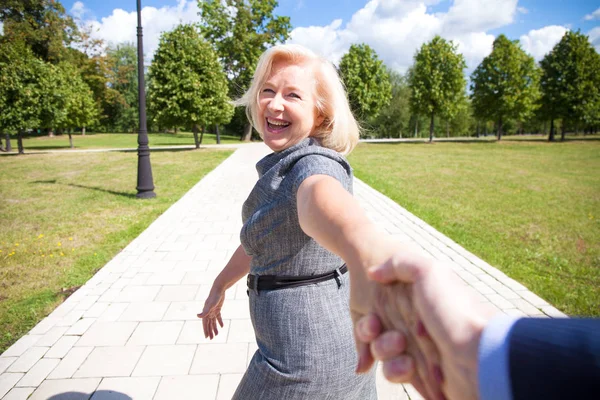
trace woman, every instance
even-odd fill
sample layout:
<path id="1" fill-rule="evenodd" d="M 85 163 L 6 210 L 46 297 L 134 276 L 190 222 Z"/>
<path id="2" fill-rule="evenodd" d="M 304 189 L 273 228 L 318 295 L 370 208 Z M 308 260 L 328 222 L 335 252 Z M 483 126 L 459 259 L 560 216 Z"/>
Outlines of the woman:
<path id="1" fill-rule="evenodd" d="M 261 56 L 250 88 L 238 103 L 245 106 L 250 121 L 273 152 L 257 163 L 259 179 L 243 206 L 243 225 L 240 246 L 214 282 L 201 314 L 205 335 L 212 338 L 219 333 L 217 324 L 223 325 L 220 313 L 226 290 L 248 273 L 250 311 L 258 348 L 235 394 L 234 399 L 376 399 L 374 370 L 361 376 L 356 374 L 357 355 L 354 346 L 351 311 L 356 319 L 370 311 L 374 300 L 372 285 L 366 278 L 365 269 L 384 261 L 397 251 L 397 243 L 376 231 L 352 196 L 352 170 L 344 156 L 356 146 L 359 128 L 350 110 L 344 88 L 332 64 L 299 45 L 279 45 L 269 49 Z"/>

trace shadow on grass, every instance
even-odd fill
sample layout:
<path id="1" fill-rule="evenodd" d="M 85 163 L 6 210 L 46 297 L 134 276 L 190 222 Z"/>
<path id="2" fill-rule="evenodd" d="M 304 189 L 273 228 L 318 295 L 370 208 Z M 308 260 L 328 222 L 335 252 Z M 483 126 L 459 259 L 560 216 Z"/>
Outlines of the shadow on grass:
<path id="1" fill-rule="evenodd" d="M 33 184 L 54 184 L 67 186 L 97 191 L 123 197 L 130 198 L 137 198 L 135 193 L 122 192 L 110 190 L 99 187 L 89 186 L 71 183 L 63 183 L 59 182 L 58 183 L 56 179 L 52 180 L 42 180 L 30 182 Z"/>

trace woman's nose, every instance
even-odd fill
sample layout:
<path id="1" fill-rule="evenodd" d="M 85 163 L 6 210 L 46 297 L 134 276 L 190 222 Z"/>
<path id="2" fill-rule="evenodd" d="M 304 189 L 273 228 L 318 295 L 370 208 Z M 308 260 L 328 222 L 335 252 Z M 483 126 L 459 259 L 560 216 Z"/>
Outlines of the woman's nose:
<path id="1" fill-rule="evenodd" d="M 275 96 L 269 101 L 268 106 L 269 110 L 274 111 L 283 111 L 283 100 L 280 94 L 275 94 Z"/>

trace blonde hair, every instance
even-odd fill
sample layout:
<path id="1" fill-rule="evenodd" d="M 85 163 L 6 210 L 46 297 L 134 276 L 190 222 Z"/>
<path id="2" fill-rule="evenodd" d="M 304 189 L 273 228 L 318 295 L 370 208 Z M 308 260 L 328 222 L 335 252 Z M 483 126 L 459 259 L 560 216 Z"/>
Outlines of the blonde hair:
<path id="1" fill-rule="evenodd" d="M 312 66 L 315 83 L 316 108 L 318 115 L 323 116 L 323 121 L 310 136 L 318 139 L 321 145 L 345 155 L 351 153 L 358 141 L 360 128 L 351 111 L 344 86 L 333 64 L 304 47 L 296 44 L 284 44 L 271 47 L 262 54 L 258 62 L 250 87 L 241 98 L 233 103 L 237 106 L 245 106 L 247 116 L 250 122 L 262 137 L 261 126 L 258 115 L 258 99 L 262 87 L 270 75 L 275 62 L 283 61 L 296 65 L 307 64 Z"/>

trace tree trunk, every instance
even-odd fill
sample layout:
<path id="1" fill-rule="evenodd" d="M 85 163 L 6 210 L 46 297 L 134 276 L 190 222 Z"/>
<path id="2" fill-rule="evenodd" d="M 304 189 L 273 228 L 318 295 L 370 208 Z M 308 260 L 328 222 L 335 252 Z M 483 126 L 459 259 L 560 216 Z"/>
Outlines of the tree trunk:
<path id="1" fill-rule="evenodd" d="M 206 126 L 203 126 L 203 129 L 201 130 L 200 143 L 201 145 L 203 138 L 204 133 L 206 130 Z"/>
<path id="2" fill-rule="evenodd" d="M 54 137 L 54 132 L 52 128 L 47 128 L 47 133 L 49 137 Z"/>
<path id="3" fill-rule="evenodd" d="M 175 127 L 174 129 L 174 133 L 177 134 L 178 134 L 178 127 Z"/>
<path id="4" fill-rule="evenodd" d="M 561 141 L 564 141 L 565 139 L 565 133 L 566 129 L 565 126 L 565 122 L 563 119 L 563 123 L 561 125 Z"/>
<path id="5" fill-rule="evenodd" d="M 220 145 L 220 136 L 219 125 L 217 124 L 215 124 L 216 141 L 218 145 L 219 143 Z"/>
<path id="6" fill-rule="evenodd" d="M 69 128 L 68 132 L 70 147 L 72 149 L 74 148 L 72 136 L 72 130 L 70 129 Z"/>
<path id="7" fill-rule="evenodd" d="M 502 117 L 499 117 L 497 128 L 497 140 L 500 141 L 502 137 Z"/>
<path id="8" fill-rule="evenodd" d="M 18 154 L 24 154 L 24 150 L 22 138 L 22 133 L 20 130 L 18 133 Z"/>
<path id="9" fill-rule="evenodd" d="M 479 138 L 480 136 L 480 121 L 477 121 L 476 133 L 476 137 Z"/>
<path id="10" fill-rule="evenodd" d="M 488 135 L 488 121 L 486 121 L 484 125 L 485 128 L 484 137 L 487 137 Z"/>
<path id="11" fill-rule="evenodd" d="M 252 133 L 252 125 L 249 123 L 248 122 L 245 126 L 244 133 L 241 139 L 241 141 L 245 141 L 247 142 L 251 141 Z"/>
<path id="12" fill-rule="evenodd" d="M 429 142 L 432 143 L 433 141 L 434 122 L 434 112 L 432 112 L 431 115 L 430 125 L 429 134 Z"/>
<path id="13" fill-rule="evenodd" d="M 543 129 L 543 133 L 544 135 L 547 134 L 547 121 L 544 121 Z"/>
<path id="14" fill-rule="evenodd" d="M 12 151 L 12 147 L 11 143 L 10 136 L 7 132 L 5 135 L 6 147 L 6 152 L 10 152 Z"/>
<path id="15" fill-rule="evenodd" d="M 550 124 L 550 130 L 549 134 L 548 141 L 553 142 L 555 140 L 554 133 L 554 120 L 552 117 Z"/>
<path id="16" fill-rule="evenodd" d="M 0 151 L 4 152 L 5 151 L 2 140 L 1 135 L 0 136 Z"/>
<path id="17" fill-rule="evenodd" d="M 415 119 L 415 130 L 414 137 L 417 138 L 418 132 L 418 115 Z"/>
<path id="18" fill-rule="evenodd" d="M 82 136 L 85 136 L 86 132 L 86 128 L 84 125 L 82 128 Z"/>
<path id="19" fill-rule="evenodd" d="M 194 137 L 195 145 L 196 149 L 198 149 L 200 144 L 198 138 L 198 128 L 197 124 L 195 124 L 192 126 L 192 130 Z"/>
<path id="20" fill-rule="evenodd" d="M 450 136 L 449 121 L 446 121 L 446 128 L 447 138 L 451 137 Z"/>

